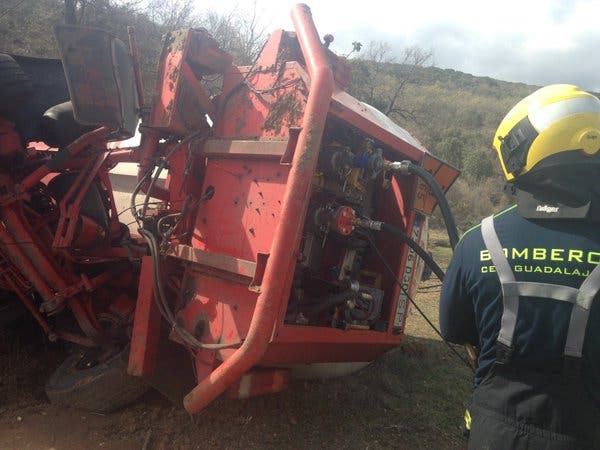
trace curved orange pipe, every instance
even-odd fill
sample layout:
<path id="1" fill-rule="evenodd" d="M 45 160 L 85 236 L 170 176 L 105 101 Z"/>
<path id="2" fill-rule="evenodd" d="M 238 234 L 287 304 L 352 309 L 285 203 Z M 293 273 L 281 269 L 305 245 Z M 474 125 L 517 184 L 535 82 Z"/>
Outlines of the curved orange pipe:
<path id="1" fill-rule="evenodd" d="M 197 413 L 224 392 L 226 388 L 236 381 L 259 361 L 266 351 L 281 304 L 289 294 L 290 286 L 281 275 L 283 271 L 289 270 L 295 262 L 301 232 L 311 191 L 312 177 L 316 167 L 321 141 L 334 87 L 333 74 L 324 49 L 312 19 L 309 7 L 303 4 L 297 4 L 292 11 L 292 18 L 307 66 L 311 81 L 310 89 L 303 119 L 302 130 L 299 136 L 283 200 L 280 218 L 274 237 L 262 284 L 262 291 L 258 298 L 248 333 L 241 347 L 206 378 L 201 381 L 184 399 L 184 406 L 189 413 Z"/>

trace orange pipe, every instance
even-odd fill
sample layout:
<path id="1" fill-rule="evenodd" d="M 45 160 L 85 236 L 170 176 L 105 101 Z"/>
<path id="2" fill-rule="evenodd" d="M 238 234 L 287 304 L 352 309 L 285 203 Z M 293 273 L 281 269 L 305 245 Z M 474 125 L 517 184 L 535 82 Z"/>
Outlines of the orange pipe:
<path id="1" fill-rule="evenodd" d="M 311 191 L 312 177 L 316 167 L 320 146 L 334 85 L 333 74 L 307 5 L 297 4 L 292 11 L 292 17 L 302 51 L 304 55 L 311 80 L 311 84 L 303 120 L 302 130 L 299 136 L 285 192 L 279 221 L 274 237 L 261 288 L 248 333 L 241 347 L 229 358 L 196 386 L 184 399 L 184 406 L 189 413 L 197 413 L 224 392 L 226 388 L 236 381 L 259 361 L 266 351 L 281 304 L 289 296 L 290 282 L 281 277 L 281 271 L 290 268 L 294 264 Z"/>

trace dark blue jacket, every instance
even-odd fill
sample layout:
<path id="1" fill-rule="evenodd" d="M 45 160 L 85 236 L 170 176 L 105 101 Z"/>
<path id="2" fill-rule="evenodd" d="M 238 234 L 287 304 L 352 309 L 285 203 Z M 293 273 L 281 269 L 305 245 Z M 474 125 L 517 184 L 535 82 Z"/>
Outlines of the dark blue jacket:
<path id="1" fill-rule="evenodd" d="M 495 228 L 517 281 L 532 281 L 564 285 L 578 288 L 593 268 L 600 263 L 600 225 L 581 220 L 527 220 L 518 214 L 515 206 L 495 216 Z M 456 248 L 444 281 L 440 301 L 440 327 L 445 340 L 459 344 L 470 343 L 480 347 L 479 366 L 474 380 L 477 385 L 486 374 L 495 360 L 495 344 L 499 331 L 502 312 L 502 299 L 499 280 L 483 241 L 480 224 L 466 232 Z M 543 371 L 560 371 L 571 307 L 569 303 L 529 297 L 520 300 L 519 312 L 513 343 L 514 349 L 513 360 L 514 364 Z M 596 402 L 600 406 L 600 295 L 597 295 L 591 310 L 583 350 L 583 378 Z"/>

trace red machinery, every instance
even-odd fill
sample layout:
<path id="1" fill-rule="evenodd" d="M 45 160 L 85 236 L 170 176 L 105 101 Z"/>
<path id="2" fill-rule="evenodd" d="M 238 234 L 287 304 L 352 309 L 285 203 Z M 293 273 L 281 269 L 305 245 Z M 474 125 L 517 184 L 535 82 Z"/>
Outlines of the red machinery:
<path id="1" fill-rule="evenodd" d="M 22 150 L 11 122 L 1 121 L 0 152 L 2 156 L 0 245 L 3 259 L 2 286 L 15 292 L 52 339 L 65 339 L 93 349 L 94 361 L 75 364 L 83 372 L 102 365 L 129 342 L 128 373 L 151 380 L 171 370 L 160 351 L 162 341 L 178 342 L 193 356 L 196 385 L 184 398 L 185 409 L 194 414 L 226 390 L 236 398 L 284 389 L 292 369 L 314 363 L 369 362 L 402 342 L 409 295 L 414 293 L 423 267 L 408 245 L 360 226 L 367 218 L 393 224 L 418 243 L 426 240 L 427 217 L 437 202 L 424 182 L 415 175 L 394 176 L 389 161 L 409 160 L 431 172 L 445 191 L 459 173 L 429 154 L 416 140 L 381 113 L 346 93 L 351 77 L 349 66 L 321 43 L 307 6 L 299 5 L 291 12 L 296 32 L 274 31 L 252 67 L 237 67 L 204 30 L 177 31 L 167 36 L 160 61 L 155 96 L 150 109 L 141 108 L 142 145 L 135 149 L 107 150 L 106 142 L 132 134 L 143 97 L 133 40 L 129 48 L 105 33 L 66 26 L 56 31 L 75 117 L 82 124 L 74 142 L 46 143 L 60 147 L 59 151 Z M 139 182 L 130 202 L 143 240 L 120 224 L 108 176 L 108 169 L 123 161 L 139 161 Z M 45 318 L 68 307 L 81 330 L 77 332 Z M 159 172 L 169 170 L 165 186 L 158 186 Z M 384 263 L 371 249 L 372 240 L 384 255 Z M 62 122 L 56 120 L 50 124 L 60 130 Z M 60 388 L 50 396 L 60 400 Z"/>

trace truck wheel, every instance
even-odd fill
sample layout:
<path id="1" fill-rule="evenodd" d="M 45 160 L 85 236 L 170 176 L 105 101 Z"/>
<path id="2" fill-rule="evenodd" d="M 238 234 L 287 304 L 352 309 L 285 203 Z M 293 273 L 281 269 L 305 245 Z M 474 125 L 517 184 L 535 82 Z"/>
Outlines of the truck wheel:
<path id="1" fill-rule="evenodd" d="M 82 352 L 77 352 L 69 356 L 56 370 L 50 377 L 45 387 L 46 393 L 51 402 L 63 406 L 68 406 L 101 413 L 109 413 L 135 401 L 150 388 L 141 378 L 128 375 L 126 371 L 128 362 L 129 346 L 121 351 L 101 362 L 96 363 L 89 355 Z"/>
<path id="2" fill-rule="evenodd" d="M 13 58 L 6 54 L 0 54 L 0 112 L 5 112 L 16 108 L 32 94 L 33 90 L 30 80 Z"/>

